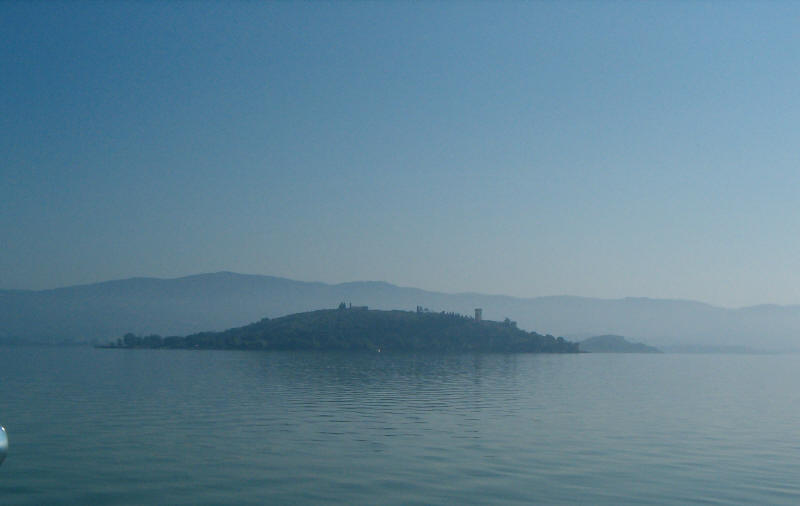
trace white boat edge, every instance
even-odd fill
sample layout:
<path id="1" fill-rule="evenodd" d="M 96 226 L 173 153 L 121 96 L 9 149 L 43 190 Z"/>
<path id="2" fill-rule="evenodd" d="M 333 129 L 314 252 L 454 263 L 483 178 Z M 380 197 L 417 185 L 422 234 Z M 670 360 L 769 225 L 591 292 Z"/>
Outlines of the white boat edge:
<path id="1" fill-rule="evenodd" d="M 4 427 L 0 425 L 0 466 L 3 462 L 7 454 L 8 446 L 8 440 L 7 433 Z"/>

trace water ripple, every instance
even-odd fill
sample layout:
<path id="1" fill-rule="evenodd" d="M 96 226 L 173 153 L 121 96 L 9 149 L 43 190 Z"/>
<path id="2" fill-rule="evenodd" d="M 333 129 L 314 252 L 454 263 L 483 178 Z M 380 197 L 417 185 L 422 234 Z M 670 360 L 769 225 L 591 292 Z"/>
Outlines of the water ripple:
<path id="1" fill-rule="evenodd" d="M 0 418 L 9 430 L 12 446 L 0 473 L 0 501 L 4 504 L 296 504 L 300 503 L 389 504 L 608 504 L 629 503 L 652 504 L 794 504 L 800 502 L 800 441 L 795 430 L 800 411 L 799 356 L 606 356 L 351 354 L 4 348 L 0 350 Z"/>

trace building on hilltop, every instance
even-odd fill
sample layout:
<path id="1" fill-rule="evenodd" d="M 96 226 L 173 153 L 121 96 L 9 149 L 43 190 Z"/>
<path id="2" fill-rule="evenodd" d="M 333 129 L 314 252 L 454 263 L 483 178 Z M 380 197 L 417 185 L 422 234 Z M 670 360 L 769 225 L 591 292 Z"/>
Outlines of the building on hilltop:
<path id="1" fill-rule="evenodd" d="M 368 306 L 353 306 L 351 301 L 348 306 L 345 302 L 341 302 L 338 307 L 339 310 L 344 310 L 348 309 L 353 310 L 368 310 Z"/>
<path id="2" fill-rule="evenodd" d="M 475 308 L 475 321 L 482 321 L 482 308 Z"/>

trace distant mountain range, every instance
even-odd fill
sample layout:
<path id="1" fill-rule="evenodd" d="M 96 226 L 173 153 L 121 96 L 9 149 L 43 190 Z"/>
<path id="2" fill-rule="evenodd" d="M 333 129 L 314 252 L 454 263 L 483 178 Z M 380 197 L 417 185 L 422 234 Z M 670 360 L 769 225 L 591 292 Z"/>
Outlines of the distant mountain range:
<path id="1" fill-rule="evenodd" d="M 694 346 L 736 346 L 759 350 L 796 350 L 800 348 L 800 306 L 755 306 L 736 309 L 726 309 L 694 301 L 639 298 L 605 299 L 565 296 L 527 298 L 471 293 L 449 294 L 397 286 L 383 282 L 356 282 L 337 284 L 303 282 L 277 277 L 220 272 L 173 279 L 136 278 L 38 291 L 0 290 L 0 340 L 12 338 L 46 342 L 107 340 L 130 331 L 137 334 L 183 335 L 210 330 L 222 330 L 262 319 L 325 308 L 335 308 L 342 301 L 377 309 L 413 309 L 419 305 L 434 311 L 455 312 L 468 315 L 480 306 L 486 319 L 501 320 L 507 317 L 517 321 L 520 328 L 579 340 L 602 334 L 618 334 L 659 347 Z"/>

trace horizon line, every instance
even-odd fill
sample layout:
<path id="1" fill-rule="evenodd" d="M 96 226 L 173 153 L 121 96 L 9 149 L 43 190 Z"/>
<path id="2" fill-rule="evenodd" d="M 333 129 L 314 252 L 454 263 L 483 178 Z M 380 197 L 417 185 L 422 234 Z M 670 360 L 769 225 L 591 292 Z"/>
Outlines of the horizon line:
<path id="1" fill-rule="evenodd" d="M 337 282 L 314 281 L 302 280 L 269 274 L 243 273 L 225 270 L 197 273 L 172 277 L 144 276 L 133 276 L 86 283 L 79 283 L 39 289 L 15 288 L 0 288 L 0 291 L 11 292 L 45 292 L 135 280 L 174 281 L 198 277 L 228 274 L 245 277 L 252 277 L 269 278 L 313 285 L 338 286 L 351 284 L 368 283 L 383 284 L 403 289 L 411 289 L 436 294 L 459 296 L 479 296 L 502 297 L 521 300 L 527 300 L 553 298 L 564 298 L 589 299 L 607 301 L 640 300 L 647 300 L 667 302 L 687 302 L 705 305 L 714 308 L 728 310 L 737 310 L 768 307 L 785 308 L 799 307 L 800 304 L 789 304 L 763 303 L 741 306 L 723 306 L 695 299 L 645 296 L 605 297 L 566 294 L 529 296 L 520 296 L 501 293 L 490 293 L 470 291 L 458 292 L 449 292 L 397 284 L 384 280 L 360 280 Z"/>

